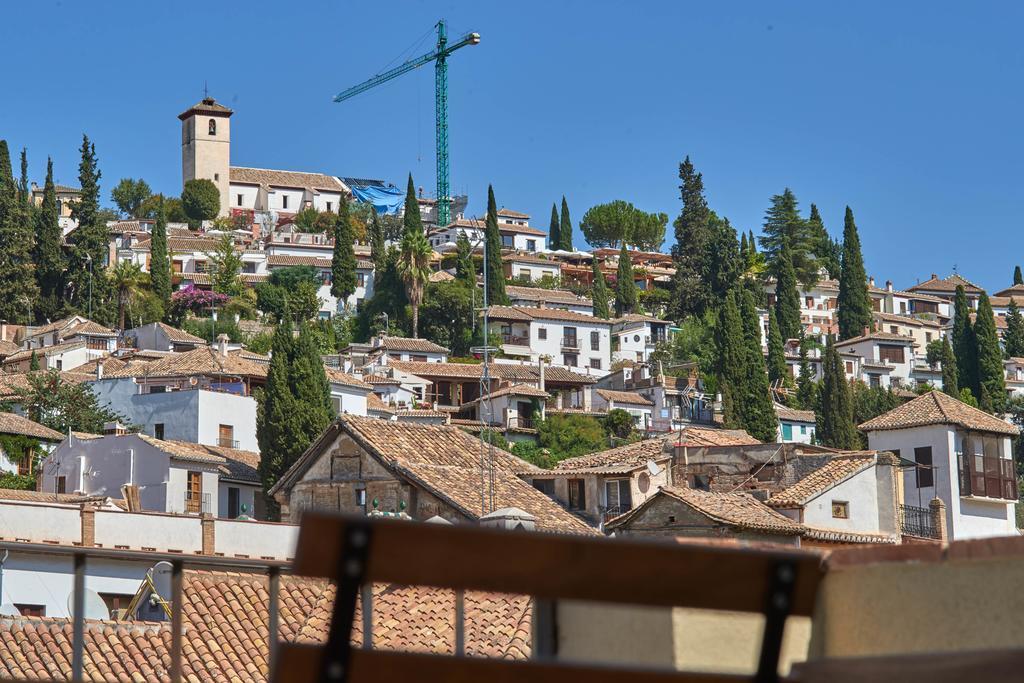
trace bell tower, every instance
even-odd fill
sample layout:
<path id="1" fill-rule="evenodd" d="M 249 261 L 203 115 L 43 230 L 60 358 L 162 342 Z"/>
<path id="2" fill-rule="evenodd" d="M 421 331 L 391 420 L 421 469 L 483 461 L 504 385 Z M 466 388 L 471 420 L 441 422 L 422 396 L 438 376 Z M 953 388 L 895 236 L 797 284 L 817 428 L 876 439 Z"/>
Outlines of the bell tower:
<path id="1" fill-rule="evenodd" d="M 182 123 L 182 163 L 183 183 L 193 179 L 209 179 L 220 191 L 220 216 L 229 216 L 230 130 L 230 118 L 234 111 L 218 103 L 208 96 L 177 116 Z"/>

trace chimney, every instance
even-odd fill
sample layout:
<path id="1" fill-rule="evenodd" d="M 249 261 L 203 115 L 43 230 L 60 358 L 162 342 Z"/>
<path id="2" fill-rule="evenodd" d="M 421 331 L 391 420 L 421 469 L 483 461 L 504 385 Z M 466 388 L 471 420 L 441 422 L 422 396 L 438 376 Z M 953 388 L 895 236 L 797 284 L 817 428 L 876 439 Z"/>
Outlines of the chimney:
<path id="1" fill-rule="evenodd" d="M 870 332 L 870 327 L 866 325 L 865 325 L 863 329 L 863 335 L 867 336 Z"/>
<path id="2" fill-rule="evenodd" d="M 8 328 L 8 324 L 6 320 L 0 320 L 0 340 L 7 340 Z"/>
<path id="3" fill-rule="evenodd" d="M 105 422 L 103 429 L 103 433 L 106 435 L 123 435 L 128 433 L 127 428 L 118 421 L 114 421 L 112 422 Z"/>
<path id="4" fill-rule="evenodd" d="M 868 282 L 870 287 L 875 287 L 875 280 L 873 276 L 869 276 Z"/>
<path id="5" fill-rule="evenodd" d="M 887 280 L 886 283 L 886 290 L 891 292 L 894 290 L 893 283 L 891 280 Z"/>
<path id="6" fill-rule="evenodd" d="M 98 380 L 103 379 L 104 373 L 104 363 L 103 359 L 98 359 L 96 367 L 96 379 Z"/>
<path id="7" fill-rule="evenodd" d="M 933 273 L 931 275 L 931 279 L 938 279 L 938 278 L 937 274 Z"/>
<path id="8" fill-rule="evenodd" d="M 546 391 L 545 386 L 545 364 L 544 359 L 541 355 L 538 359 L 538 369 L 539 381 L 538 386 L 541 391 Z"/>
<path id="9" fill-rule="evenodd" d="M 479 523 L 481 527 L 511 530 L 519 530 L 532 531 L 536 530 L 536 518 L 531 514 L 519 508 L 509 507 L 492 511 L 480 518 Z"/>
<path id="10" fill-rule="evenodd" d="M 422 186 L 421 185 L 418 189 L 418 196 L 419 198 L 423 198 L 424 190 Z"/>
<path id="11" fill-rule="evenodd" d="M 227 344 L 229 339 L 227 335 L 222 333 L 217 336 L 217 343 L 218 353 L 226 358 L 228 354 Z"/>
<path id="12" fill-rule="evenodd" d="M 538 308 L 541 309 L 545 309 L 546 307 L 546 301 L 543 297 L 539 299 L 538 304 Z"/>

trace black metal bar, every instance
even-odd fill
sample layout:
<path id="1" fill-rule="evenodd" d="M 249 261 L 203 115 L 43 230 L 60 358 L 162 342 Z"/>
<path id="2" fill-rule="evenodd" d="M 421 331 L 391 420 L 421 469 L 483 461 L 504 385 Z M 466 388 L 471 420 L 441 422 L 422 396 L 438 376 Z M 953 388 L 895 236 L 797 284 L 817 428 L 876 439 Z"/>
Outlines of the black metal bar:
<path id="1" fill-rule="evenodd" d="M 464 590 L 459 589 L 455 591 L 455 656 L 462 657 L 465 653 L 465 632 L 464 609 Z"/>
<path id="2" fill-rule="evenodd" d="M 786 621 L 791 609 L 792 594 L 795 586 L 797 568 L 795 563 L 783 560 L 776 563 L 773 568 L 764 612 L 765 618 L 764 629 L 758 667 L 754 679 L 755 683 L 779 683 L 778 666 Z"/>
<path id="3" fill-rule="evenodd" d="M 533 658 L 537 660 L 553 660 L 557 655 L 557 609 L 555 601 L 534 598 L 533 639 Z"/>
<path id="4" fill-rule="evenodd" d="M 269 665 L 272 672 L 276 670 L 277 658 L 279 647 L 279 604 L 280 582 L 280 568 L 271 565 L 268 569 L 269 584 L 268 597 L 268 627 L 269 649 Z"/>
<path id="5" fill-rule="evenodd" d="M 77 683 L 83 682 L 84 654 L 84 623 L 85 575 L 86 553 L 79 551 L 74 554 L 73 613 L 73 642 L 72 665 L 72 680 Z"/>
<path id="6" fill-rule="evenodd" d="M 363 637 L 362 648 L 368 650 L 373 648 L 373 607 L 372 584 L 363 584 L 361 588 L 361 596 L 360 600 L 362 615 L 362 627 Z"/>
<path id="7" fill-rule="evenodd" d="M 358 594 L 365 572 L 371 538 L 370 526 L 364 522 L 353 522 L 346 525 L 341 552 L 338 559 L 337 579 L 337 588 L 330 629 L 321 664 L 321 681 L 342 682 L 347 681 L 349 656 L 351 651 L 351 634 Z"/>
<path id="8" fill-rule="evenodd" d="M 180 559 L 172 562 L 171 603 L 171 617 L 172 639 L 170 677 L 172 683 L 179 683 L 182 679 L 182 654 L 183 644 L 182 640 L 183 632 L 182 614 L 183 582 L 183 567 Z"/>

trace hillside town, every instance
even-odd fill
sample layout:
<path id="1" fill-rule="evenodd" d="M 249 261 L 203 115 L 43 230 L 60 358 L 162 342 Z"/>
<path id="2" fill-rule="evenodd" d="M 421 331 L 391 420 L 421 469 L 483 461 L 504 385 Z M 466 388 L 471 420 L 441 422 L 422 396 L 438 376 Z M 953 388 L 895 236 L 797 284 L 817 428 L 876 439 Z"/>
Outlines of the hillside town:
<path id="1" fill-rule="evenodd" d="M 233 165 L 232 126 L 250 112 L 205 91 L 166 115 L 166 137 L 180 140 L 180 189 L 158 193 L 141 177 L 104 176 L 105 150 L 83 134 L 76 169 L 47 164 L 44 178 L 29 173 L 54 150 L 26 148 L 0 130 L 0 679 L 92 681 L 607 680 L 613 675 L 639 680 L 878 681 L 1017 680 L 1024 658 L 1017 630 L 1024 471 L 1024 275 L 1019 265 L 991 292 L 926 249 L 895 272 L 870 271 L 853 205 L 833 217 L 783 184 L 765 200 L 762 224 L 737 226 L 709 198 L 716 181 L 684 150 L 665 187 L 679 187 L 674 216 L 621 200 L 578 206 L 570 189 L 551 188 L 551 212 L 538 217 L 485 178 L 458 195 L 439 159 L 436 192 L 420 177 L 369 178 L 359 166 L 278 169 Z M 450 40 L 441 20 L 436 51 L 337 95 L 335 102 L 429 61 L 442 72 L 453 51 L 481 42 L 476 32 Z"/>

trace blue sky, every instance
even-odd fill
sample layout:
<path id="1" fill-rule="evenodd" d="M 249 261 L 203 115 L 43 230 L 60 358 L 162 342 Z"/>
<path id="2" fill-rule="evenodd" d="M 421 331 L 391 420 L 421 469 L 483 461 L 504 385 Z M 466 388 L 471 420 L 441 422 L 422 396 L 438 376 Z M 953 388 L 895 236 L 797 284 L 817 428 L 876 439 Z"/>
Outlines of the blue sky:
<path id="1" fill-rule="evenodd" d="M 180 193 L 179 112 L 199 99 L 206 81 L 212 95 L 233 108 L 233 164 L 384 178 L 401 185 L 409 171 L 431 193 L 434 186 L 433 68 L 426 67 L 340 105 L 331 103 L 333 94 L 380 71 L 423 36 L 416 54 L 432 47 L 431 24 L 444 15 L 454 36 L 475 29 L 483 41 L 452 56 L 449 73 L 452 188 L 470 194 L 470 213 L 484 213 L 487 183 L 493 183 L 499 204 L 531 213 L 537 226 L 546 228 L 551 204 L 566 194 L 575 222 L 594 204 L 621 198 L 674 218 L 679 212 L 677 165 L 687 153 L 704 175 L 710 204 L 740 229 L 758 231 L 771 195 L 791 186 L 804 207 L 817 203 L 832 234 L 841 234 L 844 205 L 855 209 L 869 274 L 902 287 L 954 269 L 989 289 L 1007 285 L 1020 253 L 1024 143 L 1020 132 L 1023 5 L 1011 3 L 862 3 L 780 2 L 719 3 L 505 2 L 393 2 L 383 4 L 340 2 L 19 3 L 5 8 L 4 61 L 24 76 L 7 80 L 0 106 L 0 137 L 29 150 L 32 179 L 42 182 L 46 155 L 53 155 L 59 182 L 77 183 L 77 149 L 84 131 L 95 141 L 103 173 L 104 199 L 121 176 L 144 177 L 158 192 Z"/>

